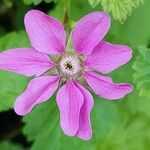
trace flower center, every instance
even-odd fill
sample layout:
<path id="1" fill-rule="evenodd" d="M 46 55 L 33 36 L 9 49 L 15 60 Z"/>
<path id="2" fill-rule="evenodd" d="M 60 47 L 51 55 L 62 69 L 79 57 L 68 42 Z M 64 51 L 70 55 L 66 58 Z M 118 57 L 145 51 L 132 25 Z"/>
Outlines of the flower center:
<path id="1" fill-rule="evenodd" d="M 73 55 L 70 55 L 62 57 L 61 61 L 60 62 L 59 68 L 61 73 L 65 76 L 69 76 L 73 77 L 77 75 L 81 72 L 81 62 L 79 58 L 77 57 L 79 56 Z"/>

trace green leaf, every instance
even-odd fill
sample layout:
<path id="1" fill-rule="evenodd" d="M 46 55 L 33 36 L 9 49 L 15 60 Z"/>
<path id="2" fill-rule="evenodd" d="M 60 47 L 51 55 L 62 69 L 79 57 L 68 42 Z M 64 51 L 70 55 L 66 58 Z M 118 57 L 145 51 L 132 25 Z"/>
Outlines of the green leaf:
<path id="1" fill-rule="evenodd" d="M 99 4 L 101 0 L 88 0 L 90 5 L 94 8 L 95 7 Z"/>
<path id="2" fill-rule="evenodd" d="M 3 0 L 2 4 L 3 2 L 4 4 L 7 8 L 11 8 L 13 4 L 13 1 L 9 0 L 4 0 L 6 1 Z"/>
<path id="3" fill-rule="evenodd" d="M 103 6 L 104 11 L 111 12 L 112 12 L 113 16 L 115 20 L 120 20 L 118 21 L 123 22 L 127 19 L 127 15 L 131 15 L 132 13 L 132 9 L 136 7 L 139 7 L 140 3 L 144 3 L 144 0 L 89 0 L 89 2 L 93 8 L 94 7 L 97 6 L 101 1 L 101 5 Z"/>
<path id="4" fill-rule="evenodd" d="M 50 10 L 48 14 L 51 16 L 52 16 L 60 20 L 61 21 L 63 21 L 64 17 L 64 2 L 62 1 L 60 1 L 57 3 L 56 4 L 54 7 L 54 9 Z"/>
<path id="5" fill-rule="evenodd" d="M 113 19 L 112 17 L 111 20 L 111 25 L 110 29 L 105 38 L 108 41 L 115 44 L 119 43 L 120 44 L 125 44 L 134 49 L 139 47 L 139 45 L 148 45 L 149 43 L 150 35 L 150 31 L 149 29 L 150 25 L 150 21 L 148 20 L 150 12 L 150 1 L 145 1 L 144 5 L 142 5 L 137 9 L 134 10 L 132 14 L 124 24 L 121 24 Z M 73 21 L 77 21 L 85 15 L 86 15 L 92 11 L 98 11 L 102 10 L 102 6 L 100 5 L 99 5 L 93 9 L 90 8 L 90 5 L 88 5 L 87 6 L 86 1 L 80 1 L 72 0 L 71 3 L 71 17 Z"/>
<path id="6" fill-rule="evenodd" d="M 29 115 L 25 116 L 23 120 L 26 124 L 24 130 L 24 132 L 27 136 L 29 141 L 34 141 L 33 145 L 31 149 L 32 150 L 42 149 L 47 150 L 53 149 L 56 150 L 63 150 L 70 149 L 74 150 L 78 149 L 79 144 L 80 146 L 80 150 L 87 150 L 87 146 L 89 150 L 95 150 L 96 148 L 96 142 L 97 140 L 106 136 L 110 129 L 113 123 L 117 121 L 118 119 L 118 112 L 115 104 L 104 101 L 102 101 L 97 97 L 95 95 L 95 106 L 93 110 L 91 115 L 93 128 L 93 139 L 90 141 L 85 142 L 75 137 L 69 137 L 65 135 L 62 133 L 59 122 L 59 114 L 58 109 L 55 102 L 55 96 L 53 96 L 50 101 L 48 101 L 37 106 Z"/>
<path id="7" fill-rule="evenodd" d="M 150 137 L 150 130 L 149 125 L 150 121 L 148 117 L 138 116 L 130 116 L 123 121 L 118 124 L 115 125 L 117 126 L 112 127 L 112 131 L 107 134 L 106 138 L 99 142 L 99 144 L 98 149 L 107 150 L 109 149 L 114 150 L 148 150 L 150 145 L 149 141 Z"/>
<path id="8" fill-rule="evenodd" d="M 34 5 L 37 5 L 41 3 L 43 1 L 41 0 L 33 0 Z"/>
<path id="9" fill-rule="evenodd" d="M 57 0 L 44 0 L 46 3 L 57 2 Z"/>
<path id="10" fill-rule="evenodd" d="M 0 143 L 0 149 L 3 150 L 23 150 L 23 149 L 20 145 L 8 142 L 9 141 L 3 141 L 1 142 Z"/>
<path id="11" fill-rule="evenodd" d="M 148 21 L 148 19 L 150 12 L 150 1 L 145 1 L 144 5 L 143 5 L 134 11 L 131 17 L 129 17 L 127 21 L 123 24 L 119 24 L 119 23 L 113 20 L 111 25 L 110 32 L 108 33 L 111 37 L 110 36 L 111 42 L 116 43 L 128 44 L 131 48 L 137 49 L 140 45 L 147 45 L 149 44 L 150 34 L 149 25 L 150 27 L 150 21 Z"/>
<path id="12" fill-rule="evenodd" d="M 26 5 L 31 5 L 32 4 L 36 5 L 40 4 L 43 0 L 23 0 Z"/>
<path id="13" fill-rule="evenodd" d="M 137 88 L 139 91 L 139 95 L 141 96 L 145 96 L 150 98 L 150 47 L 149 49 L 145 47 L 140 47 L 139 50 L 139 55 L 135 61 L 133 65 L 133 69 L 135 70 L 134 77 L 133 75 L 134 79 L 134 80 L 137 86 Z"/>
<path id="14" fill-rule="evenodd" d="M 124 103 L 122 104 L 125 105 L 125 109 L 127 109 L 130 114 L 142 114 L 144 116 L 150 117 L 150 113 L 149 109 L 150 107 L 150 103 L 149 98 L 144 97 L 140 97 L 139 94 L 139 93 L 136 89 L 135 85 L 134 88 L 134 89 L 132 93 L 127 97 L 126 98 Z"/>
<path id="15" fill-rule="evenodd" d="M 27 5 L 31 5 L 33 2 L 33 0 L 23 0 L 24 4 Z"/>
<path id="16" fill-rule="evenodd" d="M 0 71 L 0 91 L 0 111 L 6 110 L 13 107 L 13 104 L 16 98 L 25 88 L 26 84 L 28 80 L 27 78 L 20 75 L 14 73 L 10 73 L 5 71 Z M 23 47 L 27 47 L 27 45 L 29 45 L 25 32 L 21 31 L 22 32 L 15 32 L 8 34 L 5 36 L 0 38 L 0 52 L 1 52 L 8 49 L 13 48 Z"/>
<path id="17" fill-rule="evenodd" d="M 34 4 L 35 6 L 38 5 L 43 1 L 47 3 L 56 2 L 58 0 L 23 0 L 24 4 L 29 5 Z"/>

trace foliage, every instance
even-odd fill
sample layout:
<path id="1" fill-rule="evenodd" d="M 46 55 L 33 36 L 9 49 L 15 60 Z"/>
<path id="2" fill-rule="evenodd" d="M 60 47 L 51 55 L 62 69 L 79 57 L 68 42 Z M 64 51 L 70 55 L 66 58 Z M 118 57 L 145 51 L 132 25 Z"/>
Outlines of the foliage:
<path id="1" fill-rule="evenodd" d="M 135 150 L 140 150 L 145 149 L 143 150 L 148 150 L 150 145 L 148 141 L 146 144 L 145 140 L 146 141 L 150 139 L 150 130 L 149 126 L 150 120 L 147 119 L 149 118 L 140 117 L 136 118 L 136 116 L 131 116 L 135 118 L 133 121 L 130 117 L 130 119 L 125 120 L 119 124 L 118 124 L 114 127 L 112 129 L 103 141 L 99 145 L 99 149 L 106 150 L 110 149 L 113 150 Z M 145 133 L 147 134 L 142 134 Z"/>
<path id="2" fill-rule="evenodd" d="M 54 2 L 56 2 L 56 0 L 23 0 L 26 5 L 31 5 L 32 4 L 37 5 L 41 3 L 43 1 L 47 3 Z"/>
<path id="3" fill-rule="evenodd" d="M 104 11 L 111 12 L 112 12 L 113 16 L 115 20 L 120 20 L 118 21 L 123 22 L 127 19 L 127 15 L 131 15 L 132 13 L 132 9 L 136 7 L 139 7 L 140 3 L 144 3 L 144 0 L 89 0 L 90 5 L 93 7 L 96 7 L 101 1 L 102 8 L 103 6 Z"/>
<path id="4" fill-rule="evenodd" d="M 139 54 L 135 61 L 133 65 L 133 69 L 135 70 L 134 76 L 134 80 L 137 86 L 137 88 L 139 91 L 139 95 L 142 96 L 150 97 L 150 48 L 142 47 L 140 47 L 139 50 Z"/>
<path id="5" fill-rule="evenodd" d="M 0 142 L 0 149 L 3 150 L 23 150 L 23 148 L 19 145 L 12 143 L 11 143 L 7 141 L 4 141 Z"/>
<path id="6" fill-rule="evenodd" d="M 102 0 L 88 0 L 89 3 L 93 8 L 97 6 L 101 1 Z"/>
<path id="7" fill-rule="evenodd" d="M 91 141 L 87 142 L 81 140 L 76 138 L 71 138 L 67 136 L 64 135 L 61 130 L 59 124 L 59 114 L 58 109 L 55 102 L 55 96 L 53 96 L 48 102 L 41 104 L 35 108 L 32 112 L 23 119 L 26 124 L 25 129 L 24 127 L 24 132 L 27 136 L 30 141 L 34 140 L 34 143 L 31 149 L 32 150 L 42 149 L 47 150 L 51 149 L 62 150 L 70 149 L 75 150 L 77 149 L 80 144 L 80 149 L 85 150 L 88 148 L 90 150 L 94 150 L 96 147 L 95 141 L 96 143 L 97 139 L 101 138 L 107 134 L 107 132 L 105 132 L 110 130 L 111 126 L 114 122 L 117 122 L 118 118 L 117 119 L 118 114 L 117 107 L 114 105 L 110 103 L 100 101 L 99 98 L 95 97 L 96 101 L 95 102 L 95 107 L 92 113 L 92 121 L 94 133 L 94 137 Z"/>
<path id="8" fill-rule="evenodd" d="M 16 98 L 25 88 L 27 82 L 27 78 L 17 74 L 13 73 L 9 73 L 5 71 L 0 71 L 0 91 L 0 111 L 5 110 L 6 110 L 12 107 L 14 102 Z M 21 31 L 22 32 L 15 32 L 8 34 L 0 39 L 0 50 L 1 52 L 7 49 L 11 48 L 24 47 L 28 45 L 28 43 L 25 32 Z"/>

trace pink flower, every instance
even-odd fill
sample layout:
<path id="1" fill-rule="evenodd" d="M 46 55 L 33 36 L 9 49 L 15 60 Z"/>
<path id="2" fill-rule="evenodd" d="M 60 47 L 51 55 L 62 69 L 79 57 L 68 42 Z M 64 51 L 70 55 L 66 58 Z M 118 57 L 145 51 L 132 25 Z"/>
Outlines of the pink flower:
<path id="1" fill-rule="evenodd" d="M 77 136 L 82 139 L 87 140 L 92 137 L 92 132 L 90 120 L 90 115 L 93 105 L 93 97 L 87 89 L 93 91 L 98 95 L 106 99 L 111 100 L 120 99 L 132 91 L 132 85 L 124 83 L 119 84 L 113 83 L 112 78 L 96 73 L 100 72 L 104 74 L 108 73 L 125 64 L 132 58 L 132 51 L 129 47 L 122 45 L 114 45 L 102 40 L 108 31 L 110 26 L 110 17 L 104 12 L 94 12 L 87 15 L 77 22 L 76 26 L 72 32 L 72 49 L 66 47 L 66 33 L 62 24 L 58 20 L 43 13 L 37 10 L 30 10 L 25 16 L 25 24 L 26 30 L 31 42 L 32 48 L 25 48 L 11 49 L 0 54 L 0 69 L 15 72 L 29 77 L 31 76 L 35 76 L 35 78 L 31 80 L 27 88 L 22 95 L 19 96 L 16 101 L 14 106 L 15 112 L 19 115 L 25 115 L 31 111 L 34 106 L 48 100 L 54 93 L 59 86 L 56 100 L 60 111 L 60 121 L 61 127 L 64 133 L 69 136 Z"/>

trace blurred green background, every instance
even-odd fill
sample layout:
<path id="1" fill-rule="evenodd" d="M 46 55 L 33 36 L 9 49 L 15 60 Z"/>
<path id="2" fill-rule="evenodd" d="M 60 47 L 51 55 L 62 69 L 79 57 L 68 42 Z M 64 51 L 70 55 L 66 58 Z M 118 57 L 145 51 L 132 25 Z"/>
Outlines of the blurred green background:
<path id="1" fill-rule="evenodd" d="M 78 19 L 90 12 L 97 10 L 102 11 L 104 10 L 110 13 L 112 21 L 110 30 L 105 39 L 112 43 L 125 44 L 133 49 L 133 58 L 129 63 L 109 74 L 113 78 L 115 82 L 128 82 L 134 84 L 134 92 L 119 101 L 107 101 L 94 95 L 95 103 L 91 116 L 93 131 L 93 138 L 89 141 L 81 141 L 80 139 L 73 137 L 73 138 L 65 136 L 62 132 L 59 125 L 59 115 L 55 100 L 55 96 L 52 97 L 53 101 L 48 101 L 39 105 L 28 115 L 24 117 L 20 117 L 15 114 L 13 110 L 13 104 L 17 96 L 22 93 L 30 79 L 16 74 L 3 71 L 0 71 L 0 150 L 22 150 L 26 149 L 37 150 L 150 150 L 150 0 L 124 0 L 43 0 L 0 0 L 0 50 L 1 52 L 10 48 L 25 47 L 29 47 L 30 45 L 26 34 L 24 30 L 24 16 L 27 11 L 31 9 L 38 9 L 61 20 L 69 32 L 72 29 Z"/>

